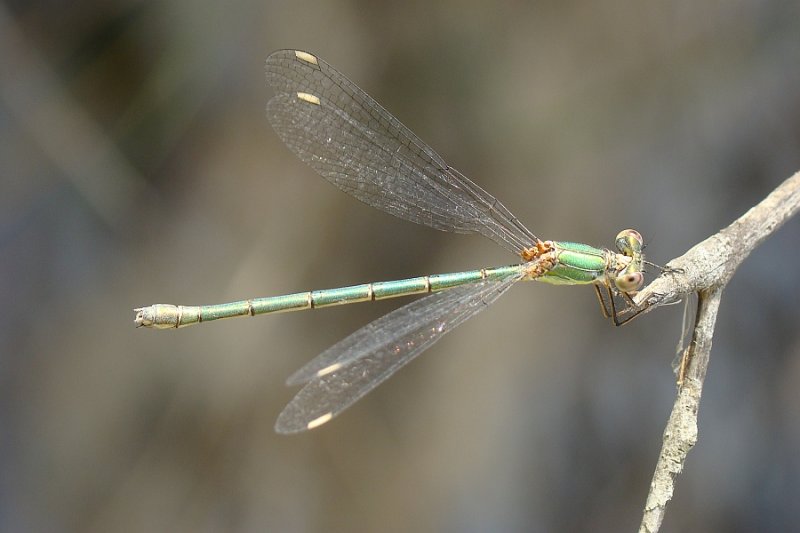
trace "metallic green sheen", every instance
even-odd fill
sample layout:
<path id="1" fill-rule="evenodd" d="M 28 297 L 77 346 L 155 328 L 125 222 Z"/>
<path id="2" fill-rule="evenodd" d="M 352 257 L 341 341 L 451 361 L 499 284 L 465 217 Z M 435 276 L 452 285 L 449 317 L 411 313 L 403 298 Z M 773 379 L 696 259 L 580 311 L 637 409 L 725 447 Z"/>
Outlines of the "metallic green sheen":
<path id="1" fill-rule="evenodd" d="M 200 306 L 176 306 L 168 304 L 160 304 L 137 310 L 141 314 L 147 314 L 147 322 L 140 318 L 141 325 L 163 329 L 179 327 L 226 318 L 294 311 L 418 294 L 443 290 L 484 280 L 498 280 L 515 275 L 521 275 L 527 267 L 519 264 L 507 266 L 462 272 L 432 275 L 393 281 L 377 282 L 337 288 L 319 290 L 212 305 Z"/>
<path id="2" fill-rule="evenodd" d="M 229 303 L 210 306 L 204 306 L 200 308 L 199 318 L 201 322 L 216 320 L 218 319 L 249 315 L 249 305 L 247 301 L 238 301 Z M 182 320 L 182 324 L 186 325 L 186 320 Z"/>
<path id="3" fill-rule="evenodd" d="M 493 280 L 505 279 L 507 277 L 521 274 L 525 269 L 525 265 L 512 265 L 503 267 L 489 268 L 485 268 L 486 279 Z"/>
<path id="4" fill-rule="evenodd" d="M 311 291 L 311 297 L 314 307 L 323 307 L 361 301 L 371 300 L 371 284 L 368 283 L 359 285 L 339 288 Z"/>
<path id="5" fill-rule="evenodd" d="M 394 281 L 380 282 L 373 283 L 373 291 L 374 299 L 378 300 L 395 297 L 423 293 L 427 293 L 429 290 L 427 276 Z"/>
<path id="6" fill-rule="evenodd" d="M 606 254 L 606 250 L 602 249 L 582 243 L 555 241 L 553 242 L 559 250 L 566 250 L 575 252 L 581 254 L 592 255 L 605 258 Z"/>
<path id="7" fill-rule="evenodd" d="M 481 270 L 474 270 L 472 271 L 433 275 L 429 276 L 431 291 L 437 291 L 483 280 L 483 275 Z"/>
<path id="8" fill-rule="evenodd" d="M 309 292 L 303 292 L 286 295 L 270 297 L 258 298 L 252 300 L 252 307 L 254 315 L 262 314 L 300 310 L 310 309 Z"/>
<path id="9" fill-rule="evenodd" d="M 561 242 L 555 242 L 557 250 L 558 264 L 536 280 L 548 283 L 559 285 L 590 284 L 605 274 L 607 266 L 607 251 L 581 243 Z"/>

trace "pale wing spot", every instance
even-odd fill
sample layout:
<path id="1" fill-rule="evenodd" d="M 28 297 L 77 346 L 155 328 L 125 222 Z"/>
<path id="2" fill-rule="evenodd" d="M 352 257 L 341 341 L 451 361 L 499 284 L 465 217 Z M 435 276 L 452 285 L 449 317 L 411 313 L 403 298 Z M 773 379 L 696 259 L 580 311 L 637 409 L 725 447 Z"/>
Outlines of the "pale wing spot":
<path id="1" fill-rule="evenodd" d="M 307 429 L 312 429 L 317 427 L 327 422 L 333 418 L 333 414 L 330 412 L 312 421 L 307 424 Z"/>
<path id="2" fill-rule="evenodd" d="M 342 367 L 342 363 L 335 363 L 318 371 L 316 375 L 317 377 L 321 377 L 331 373 L 337 370 Z"/>
<path id="3" fill-rule="evenodd" d="M 298 92 L 297 95 L 298 98 L 307 102 L 312 103 L 310 104 L 320 105 L 320 100 L 317 96 L 307 93 L 302 92 Z"/>
<path id="4" fill-rule="evenodd" d="M 306 52 L 300 51 L 295 51 L 295 54 L 298 59 L 314 65 L 318 65 L 318 61 L 315 56 Z"/>

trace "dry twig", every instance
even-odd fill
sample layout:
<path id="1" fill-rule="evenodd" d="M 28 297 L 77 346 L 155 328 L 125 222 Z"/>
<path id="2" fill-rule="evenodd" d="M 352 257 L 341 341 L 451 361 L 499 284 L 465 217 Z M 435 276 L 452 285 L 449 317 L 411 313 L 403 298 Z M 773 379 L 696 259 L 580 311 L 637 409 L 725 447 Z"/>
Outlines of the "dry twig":
<path id="1" fill-rule="evenodd" d="M 693 293 L 698 293 L 699 302 L 690 344 L 685 353 L 685 370 L 672 411 L 663 435 L 663 443 L 644 509 L 639 533 L 654 533 L 660 529 L 668 502 L 672 499 L 676 478 L 683 468 L 687 455 L 698 439 L 697 418 L 702 389 L 708 365 L 717 313 L 722 292 L 741 262 L 764 240 L 800 209 L 800 172 L 796 172 L 762 201 L 726 228 L 698 244 L 681 256 L 669 262 L 665 273 L 636 295 L 635 302 L 646 307 L 647 312 L 660 305 L 675 302 Z"/>

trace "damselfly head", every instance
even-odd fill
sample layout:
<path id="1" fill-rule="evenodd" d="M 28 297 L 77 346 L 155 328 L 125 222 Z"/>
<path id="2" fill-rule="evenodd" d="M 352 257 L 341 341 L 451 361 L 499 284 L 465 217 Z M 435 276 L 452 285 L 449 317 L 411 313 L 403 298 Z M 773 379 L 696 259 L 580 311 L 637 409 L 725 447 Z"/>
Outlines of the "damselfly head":
<path id="1" fill-rule="evenodd" d="M 642 236 L 638 231 L 631 229 L 627 229 L 619 232 L 615 240 L 615 245 L 623 257 L 629 258 L 618 272 L 614 280 L 617 289 L 625 293 L 631 293 L 639 290 L 642 286 L 644 282 L 644 276 L 642 271 L 644 260 L 642 250 L 644 245 Z"/>

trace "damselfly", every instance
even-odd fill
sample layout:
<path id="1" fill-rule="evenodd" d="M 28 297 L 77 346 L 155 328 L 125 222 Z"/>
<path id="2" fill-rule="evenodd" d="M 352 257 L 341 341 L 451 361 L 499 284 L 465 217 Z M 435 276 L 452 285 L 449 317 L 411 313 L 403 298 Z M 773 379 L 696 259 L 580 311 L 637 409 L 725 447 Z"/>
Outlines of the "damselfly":
<path id="1" fill-rule="evenodd" d="M 571 242 L 540 240 L 495 198 L 452 167 L 389 112 L 333 67 L 310 53 L 286 49 L 272 53 L 266 61 L 267 81 L 277 93 L 267 104 L 268 119 L 282 140 L 296 155 L 338 188 L 367 204 L 401 218 L 444 231 L 482 234 L 522 259 L 513 265 L 320 290 L 213 305 L 195 306 L 161 304 L 135 309 L 137 326 L 163 329 L 176 328 L 224 318 L 301 310 L 426 293 L 432 293 L 373 321 L 319 355 L 287 379 L 289 385 L 305 385 L 278 417 L 275 429 L 281 433 L 294 433 L 317 427 L 339 414 L 457 326 L 491 304 L 519 280 L 534 280 L 560 285 L 593 285 L 604 315 L 620 326 L 639 313 L 630 296 L 643 285 L 643 237 L 631 228 L 617 234 L 614 251 Z"/>

